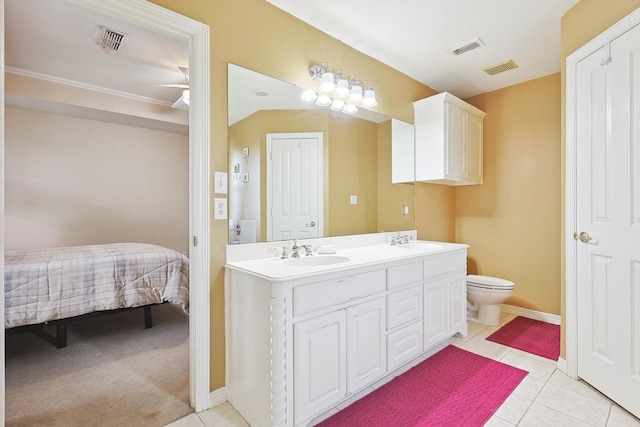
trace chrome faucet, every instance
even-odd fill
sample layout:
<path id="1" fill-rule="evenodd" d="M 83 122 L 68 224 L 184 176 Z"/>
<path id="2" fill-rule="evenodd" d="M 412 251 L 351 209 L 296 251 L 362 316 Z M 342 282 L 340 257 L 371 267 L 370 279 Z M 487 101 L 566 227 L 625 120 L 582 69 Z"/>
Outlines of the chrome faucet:
<path id="1" fill-rule="evenodd" d="M 394 236 L 389 244 L 394 245 L 398 245 L 410 243 L 408 242 L 413 239 L 413 237 L 409 235 L 401 235 L 397 234 L 399 235 Z"/>
<path id="2" fill-rule="evenodd" d="M 292 252 L 291 257 L 294 258 L 299 258 L 300 256 L 299 251 L 302 249 L 306 250 L 305 251 L 305 256 L 311 256 L 312 254 L 311 246 L 309 245 L 304 245 L 298 246 L 296 240 L 294 240 L 294 243 L 292 247 Z"/>

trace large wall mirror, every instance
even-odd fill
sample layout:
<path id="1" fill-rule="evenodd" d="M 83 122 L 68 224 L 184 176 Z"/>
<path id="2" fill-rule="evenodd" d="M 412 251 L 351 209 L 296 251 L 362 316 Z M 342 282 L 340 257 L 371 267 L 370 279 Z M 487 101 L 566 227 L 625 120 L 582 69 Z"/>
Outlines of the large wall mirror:
<path id="1" fill-rule="evenodd" d="M 399 205 L 391 214 L 385 213 L 385 202 L 380 195 L 382 186 L 390 186 L 391 176 L 382 166 L 390 162 L 391 118 L 360 108 L 356 114 L 349 115 L 300 100 L 302 88 L 233 64 L 228 64 L 229 186 L 229 243 L 233 244 L 345 235 L 406 230 L 414 227 L 413 217 L 407 217 Z M 403 191 L 413 205 L 413 187 L 405 185 Z"/>

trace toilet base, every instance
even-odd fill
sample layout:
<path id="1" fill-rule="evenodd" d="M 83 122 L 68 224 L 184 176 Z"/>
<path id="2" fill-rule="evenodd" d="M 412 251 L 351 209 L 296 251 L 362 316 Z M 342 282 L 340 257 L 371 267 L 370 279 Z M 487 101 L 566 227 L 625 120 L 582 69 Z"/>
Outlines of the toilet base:
<path id="1" fill-rule="evenodd" d="M 494 305 L 478 305 L 478 312 L 468 310 L 468 320 L 489 326 L 499 326 L 501 323 L 501 315 L 500 304 Z"/>

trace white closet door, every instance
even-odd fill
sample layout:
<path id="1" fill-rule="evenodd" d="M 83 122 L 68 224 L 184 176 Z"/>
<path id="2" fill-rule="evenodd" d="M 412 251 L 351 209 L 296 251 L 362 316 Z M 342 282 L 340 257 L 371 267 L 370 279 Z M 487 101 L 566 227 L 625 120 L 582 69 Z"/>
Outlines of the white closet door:
<path id="1" fill-rule="evenodd" d="M 577 71 L 577 231 L 584 234 L 577 241 L 578 375 L 635 415 L 640 417 L 640 25 L 623 35 L 579 63 Z"/>

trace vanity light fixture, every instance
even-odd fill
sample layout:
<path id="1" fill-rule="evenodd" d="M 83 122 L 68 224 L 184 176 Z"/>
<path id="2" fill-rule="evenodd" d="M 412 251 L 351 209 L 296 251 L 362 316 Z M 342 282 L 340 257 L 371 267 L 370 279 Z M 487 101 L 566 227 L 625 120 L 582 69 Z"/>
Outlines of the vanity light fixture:
<path id="1" fill-rule="evenodd" d="M 302 93 L 301 98 L 304 101 L 311 102 L 315 101 L 316 105 L 325 107 L 329 105 L 332 110 L 341 111 L 346 114 L 355 114 L 358 110 L 357 105 L 362 105 L 368 107 L 374 107 L 378 105 L 373 87 L 368 82 L 362 83 L 354 76 L 348 78 L 341 69 L 334 72 L 326 62 L 321 65 L 314 64 L 309 67 L 309 72 L 312 79 L 319 82 L 318 92 L 308 89 Z"/>

